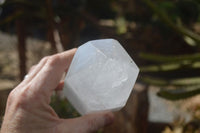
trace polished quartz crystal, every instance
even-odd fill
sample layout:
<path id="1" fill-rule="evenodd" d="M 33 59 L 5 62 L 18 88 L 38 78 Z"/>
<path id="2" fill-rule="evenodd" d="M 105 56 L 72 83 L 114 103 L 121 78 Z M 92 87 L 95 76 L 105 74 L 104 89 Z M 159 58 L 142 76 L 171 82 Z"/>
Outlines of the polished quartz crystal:
<path id="1" fill-rule="evenodd" d="M 77 110 L 81 115 L 87 114 L 92 112 L 103 111 L 109 110 L 114 111 L 118 110 L 124 107 L 131 92 L 137 78 L 139 72 L 139 68 L 137 66 L 131 58 L 120 44 L 119 42 L 113 39 L 102 39 L 98 40 L 90 41 L 80 46 L 75 54 L 65 79 L 64 94 L 71 103 Z"/>

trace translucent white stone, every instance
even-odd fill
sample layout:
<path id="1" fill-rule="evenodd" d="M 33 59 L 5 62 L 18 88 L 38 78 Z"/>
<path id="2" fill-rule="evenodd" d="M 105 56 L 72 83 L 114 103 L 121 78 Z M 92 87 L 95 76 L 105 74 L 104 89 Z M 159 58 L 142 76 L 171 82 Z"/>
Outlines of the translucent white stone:
<path id="1" fill-rule="evenodd" d="M 131 92 L 137 78 L 139 71 L 138 67 L 120 44 L 119 42 L 113 39 L 104 39 L 98 40 L 90 41 L 80 46 L 77 51 L 73 59 L 65 79 L 64 94 L 71 103 L 77 110 L 81 115 L 87 114 L 92 112 L 109 110 L 114 111 L 118 110 L 124 107 Z"/>

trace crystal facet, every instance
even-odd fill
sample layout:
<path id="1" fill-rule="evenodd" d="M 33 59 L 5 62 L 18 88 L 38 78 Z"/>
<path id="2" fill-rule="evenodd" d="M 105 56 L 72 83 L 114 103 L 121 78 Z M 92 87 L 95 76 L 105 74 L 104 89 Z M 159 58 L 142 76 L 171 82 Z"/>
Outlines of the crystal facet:
<path id="1" fill-rule="evenodd" d="M 65 79 L 64 92 L 64 96 L 66 96 L 71 103 L 77 110 L 81 115 L 87 114 L 92 112 L 109 110 L 113 111 L 121 109 L 125 105 L 134 85 L 138 75 L 139 71 L 138 67 L 120 44 L 119 42 L 113 39 L 104 39 L 98 40 L 90 41 L 80 46 L 75 54 Z"/>

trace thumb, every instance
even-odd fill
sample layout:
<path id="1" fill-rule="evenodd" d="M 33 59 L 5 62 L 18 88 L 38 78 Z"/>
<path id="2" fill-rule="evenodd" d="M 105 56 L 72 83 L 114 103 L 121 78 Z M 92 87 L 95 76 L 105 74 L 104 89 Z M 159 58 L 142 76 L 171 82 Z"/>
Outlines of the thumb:
<path id="1" fill-rule="evenodd" d="M 82 133 L 88 133 L 96 131 L 101 128 L 105 126 L 107 126 L 113 123 L 114 119 L 114 117 L 113 113 L 109 112 L 98 112 L 100 113 L 95 113 L 86 115 L 78 118 L 72 119 L 67 119 L 63 121 L 65 121 L 63 127 L 65 132 Z"/>

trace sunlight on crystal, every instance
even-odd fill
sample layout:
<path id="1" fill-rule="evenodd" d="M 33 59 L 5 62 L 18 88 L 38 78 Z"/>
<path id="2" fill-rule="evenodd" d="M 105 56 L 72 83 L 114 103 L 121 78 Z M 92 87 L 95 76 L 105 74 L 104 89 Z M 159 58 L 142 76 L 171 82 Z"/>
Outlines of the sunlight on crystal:
<path id="1" fill-rule="evenodd" d="M 98 40 L 90 41 L 86 43 L 79 47 L 75 55 L 68 71 L 67 75 L 65 79 L 64 94 L 81 115 L 86 114 L 93 112 L 100 111 L 109 110 L 113 111 L 121 109 L 125 105 L 128 98 L 131 92 L 137 78 L 139 71 L 138 67 L 120 44 L 119 42 L 113 39 L 104 39 Z"/>

